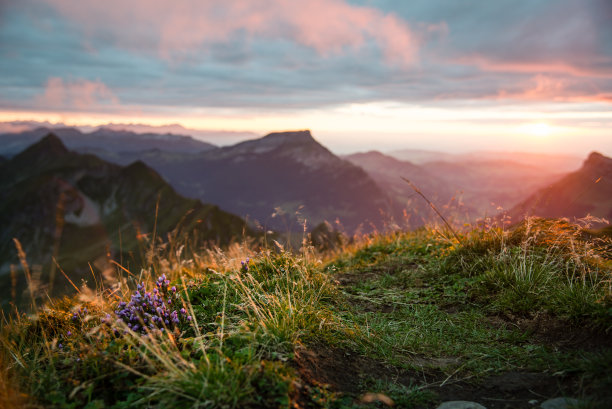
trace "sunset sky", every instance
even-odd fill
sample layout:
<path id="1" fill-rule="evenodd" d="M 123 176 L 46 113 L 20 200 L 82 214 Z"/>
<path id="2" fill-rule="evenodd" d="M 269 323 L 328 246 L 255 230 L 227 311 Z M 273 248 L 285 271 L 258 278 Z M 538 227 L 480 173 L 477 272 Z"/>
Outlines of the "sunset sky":
<path id="1" fill-rule="evenodd" d="M 414 148 L 450 151 L 495 150 L 568 152 L 582 155 L 594 149 L 612 156 L 612 2 L 608 0 L 437 0 L 394 1 L 390 0 L 247 0 L 224 1 L 202 0 L 127 0 L 83 1 L 57 0 L 0 0 L 0 121 L 46 121 L 95 126 L 111 122 L 153 125 L 177 124 L 193 130 L 251 131 L 261 135 L 272 131 L 310 128 L 317 139 L 336 152 Z"/>

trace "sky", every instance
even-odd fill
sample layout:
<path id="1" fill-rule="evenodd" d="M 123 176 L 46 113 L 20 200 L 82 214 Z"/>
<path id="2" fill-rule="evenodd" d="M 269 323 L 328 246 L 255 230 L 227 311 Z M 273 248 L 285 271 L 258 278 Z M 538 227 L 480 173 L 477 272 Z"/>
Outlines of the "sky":
<path id="1" fill-rule="evenodd" d="M 612 0 L 409 0 L 222 0 L 104 0 L 0 0 L 0 121 L 45 121 L 80 126 L 98 126 L 106 123 L 186 128 L 196 135 L 223 129 L 230 144 L 236 135 L 298 129 L 311 129 L 315 138 L 339 154 L 364 150 L 424 149 L 457 152 L 491 150 L 566 152 L 583 155 L 595 149 L 612 157 Z"/>

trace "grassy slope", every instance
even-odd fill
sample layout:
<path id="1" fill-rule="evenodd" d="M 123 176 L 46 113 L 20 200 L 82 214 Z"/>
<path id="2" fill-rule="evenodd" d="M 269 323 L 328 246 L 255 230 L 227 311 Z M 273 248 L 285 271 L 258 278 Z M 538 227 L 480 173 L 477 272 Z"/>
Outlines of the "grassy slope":
<path id="1" fill-rule="evenodd" d="M 612 308 L 610 289 L 611 261 L 610 239 L 596 237 L 566 223 L 532 220 L 510 231 L 480 230 L 463 235 L 460 244 L 430 230 L 370 237 L 333 255 L 320 256 L 307 249 L 298 254 L 267 252 L 255 254 L 237 245 L 226 251 L 192 256 L 160 252 L 138 277 L 127 276 L 105 293 L 58 301 L 34 317 L 8 318 L 2 325 L 0 407 L 19 407 L 24 401 L 46 407 L 202 407 L 286 407 L 317 408 L 384 407 L 392 399 L 397 407 L 433 407 L 442 400 L 461 399 L 476 400 L 489 408 L 530 407 L 529 400 L 568 395 L 588 400 L 592 407 L 607 407 L 610 387 Z M 128 301 L 135 281 L 145 281 L 149 290 L 160 273 L 166 273 L 179 290 L 172 305 L 183 306 L 190 317 L 164 332 L 154 331 L 145 336 L 133 331 L 113 315 L 119 300 Z M 239 265 L 249 254 L 252 259 L 246 267 Z M 111 314 L 109 324 L 103 323 L 106 312 Z"/>

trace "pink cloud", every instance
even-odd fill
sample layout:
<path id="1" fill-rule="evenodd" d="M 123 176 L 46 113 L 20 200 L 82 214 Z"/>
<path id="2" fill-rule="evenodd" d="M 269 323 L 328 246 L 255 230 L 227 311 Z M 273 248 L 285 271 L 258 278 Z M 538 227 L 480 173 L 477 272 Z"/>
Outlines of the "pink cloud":
<path id="1" fill-rule="evenodd" d="M 564 96 L 567 85 L 567 80 L 553 78 L 543 75 L 537 75 L 529 80 L 529 82 L 525 85 L 521 85 L 519 90 L 508 91 L 502 90 L 498 93 L 498 97 L 503 99 L 508 98 L 514 99 L 535 100 L 556 100 Z"/>
<path id="2" fill-rule="evenodd" d="M 579 80 L 569 77 L 563 78 L 539 74 L 529 79 L 528 81 L 520 83 L 513 89 L 509 90 L 504 89 L 499 91 L 495 98 L 500 99 L 510 99 L 515 100 L 538 101 L 579 102 L 612 102 L 612 95 L 608 93 L 602 92 L 596 88 L 594 90 L 587 87 Z"/>
<path id="3" fill-rule="evenodd" d="M 93 81 L 82 79 L 73 80 L 65 82 L 62 78 L 56 77 L 50 77 L 46 84 L 44 93 L 35 98 L 35 102 L 39 107 L 47 109 L 66 109 L 83 110 L 99 108 L 104 106 L 117 107 L 119 104 L 119 100 L 109 88 L 99 80 Z"/>
<path id="4" fill-rule="evenodd" d="M 351 5 L 344 0 L 311 0 L 300 2 L 293 0 L 239 0 L 227 2 L 212 0 L 183 0 L 170 3 L 162 0 L 117 0 L 95 1 L 45 0 L 66 17 L 82 25 L 85 32 L 91 35 L 111 28 L 119 45 L 133 49 L 142 49 L 144 45 L 153 45 L 163 58 L 171 59 L 192 53 L 203 45 L 225 41 L 237 33 L 245 33 L 251 38 L 287 39 L 315 50 L 322 55 L 339 54 L 351 49 L 358 49 L 369 41 L 375 41 L 382 50 L 387 61 L 406 66 L 415 62 L 419 44 L 418 37 L 405 22 L 393 14 L 383 12 L 371 7 Z"/>
<path id="5" fill-rule="evenodd" d="M 510 61 L 512 60 L 502 61 L 478 55 L 472 55 L 459 58 L 454 61 L 459 64 L 475 66 L 484 71 L 504 73 L 561 74 L 579 77 L 612 78 L 612 67 L 609 61 L 603 57 L 595 55 L 585 58 L 585 65 L 573 64 L 567 61 L 554 61 L 544 62 L 535 60 Z M 572 60 L 568 58 L 565 60 Z"/>

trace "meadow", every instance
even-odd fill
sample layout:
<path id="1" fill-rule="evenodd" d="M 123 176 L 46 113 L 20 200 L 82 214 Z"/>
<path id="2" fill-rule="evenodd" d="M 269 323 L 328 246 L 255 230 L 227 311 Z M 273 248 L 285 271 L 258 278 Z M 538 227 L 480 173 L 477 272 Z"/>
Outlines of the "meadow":
<path id="1" fill-rule="evenodd" d="M 0 408 L 353 408 L 368 407 L 433 408 L 447 400 L 471 400 L 490 408 L 535 408 L 545 399 L 562 396 L 578 399 L 580 408 L 611 407 L 612 365 L 612 238 L 609 230 L 590 231 L 587 222 L 531 218 L 511 227 L 483 224 L 456 231 L 431 226 L 414 231 L 392 231 L 351 238 L 338 234 L 315 246 L 306 234 L 300 248 L 289 249 L 272 240 L 268 243 L 236 242 L 223 249 L 191 249 L 179 239 L 169 243 L 157 240 L 148 244 L 140 271 L 117 266 L 113 283 L 99 283 L 95 290 L 79 288 L 75 296 L 42 301 L 32 297 L 31 309 L 3 315 L 0 336 Z M 24 257 L 21 273 L 29 278 L 29 268 Z"/>

